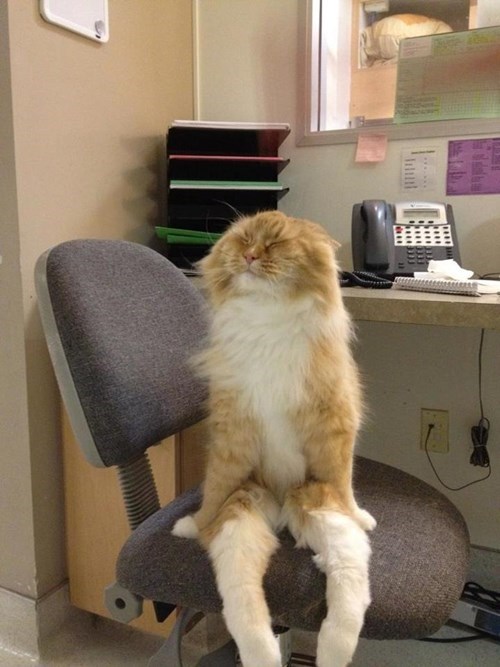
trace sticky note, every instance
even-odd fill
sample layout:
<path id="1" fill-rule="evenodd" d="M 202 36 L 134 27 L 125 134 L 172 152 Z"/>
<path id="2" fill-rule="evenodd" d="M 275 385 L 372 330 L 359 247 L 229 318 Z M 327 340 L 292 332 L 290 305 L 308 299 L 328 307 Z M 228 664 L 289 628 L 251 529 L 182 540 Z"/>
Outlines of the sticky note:
<path id="1" fill-rule="evenodd" d="M 355 158 L 355 162 L 360 163 L 367 162 L 371 163 L 384 161 L 386 156 L 388 139 L 386 134 L 363 134 L 359 133 Z"/>

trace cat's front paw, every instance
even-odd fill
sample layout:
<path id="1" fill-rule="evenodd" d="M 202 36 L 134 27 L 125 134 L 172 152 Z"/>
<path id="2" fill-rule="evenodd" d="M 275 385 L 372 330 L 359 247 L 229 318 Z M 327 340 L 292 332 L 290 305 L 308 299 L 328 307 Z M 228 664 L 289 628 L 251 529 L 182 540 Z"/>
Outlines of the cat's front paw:
<path id="1" fill-rule="evenodd" d="M 349 636 L 343 637 L 335 625 L 327 620 L 325 620 L 322 625 L 318 635 L 316 663 L 318 667 L 347 667 L 351 662 L 357 643 L 357 636 Z"/>
<path id="2" fill-rule="evenodd" d="M 362 529 L 366 531 L 370 531 L 374 530 L 377 525 L 376 519 L 367 511 L 360 508 L 356 508 L 354 515 L 355 520 Z"/>
<path id="3" fill-rule="evenodd" d="M 196 538 L 199 533 L 198 527 L 192 515 L 187 515 L 177 521 L 172 530 L 172 534 L 176 536 L 181 537 L 192 539 Z"/>

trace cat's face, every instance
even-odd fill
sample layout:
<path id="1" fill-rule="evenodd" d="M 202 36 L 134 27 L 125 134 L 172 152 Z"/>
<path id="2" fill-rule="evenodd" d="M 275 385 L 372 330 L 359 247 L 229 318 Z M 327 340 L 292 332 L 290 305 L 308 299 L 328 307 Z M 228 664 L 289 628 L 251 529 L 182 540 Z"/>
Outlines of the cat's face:
<path id="1" fill-rule="evenodd" d="M 247 293 L 262 293 L 293 297 L 316 291 L 324 292 L 328 283 L 336 280 L 336 266 L 333 249 L 337 245 L 320 226 L 309 221 L 290 218 L 277 211 L 271 211 L 244 218 L 233 224 L 212 249 L 211 253 L 199 263 L 212 299 L 219 303 L 231 295 Z"/>

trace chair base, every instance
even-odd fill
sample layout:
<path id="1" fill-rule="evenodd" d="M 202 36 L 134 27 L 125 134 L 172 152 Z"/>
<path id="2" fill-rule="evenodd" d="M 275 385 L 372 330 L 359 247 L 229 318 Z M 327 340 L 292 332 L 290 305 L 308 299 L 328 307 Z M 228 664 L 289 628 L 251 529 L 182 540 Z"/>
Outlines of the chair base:
<path id="1" fill-rule="evenodd" d="M 152 656 L 148 663 L 148 667 L 183 667 L 181 652 L 181 645 L 183 636 L 189 623 L 198 612 L 192 609 L 183 609 L 180 613 L 174 626 L 171 632 L 157 653 Z"/>
<path id="2" fill-rule="evenodd" d="M 183 609 L 180 613 L 172 631 L 159 650 L 149 660 L 148 667 L 186 667 L 183 662 L 181 648 L 183 637 L 190 622 L 199 612 L 192 609 Z M 241 667 L 235 642 L 230 640 L 220 648 L 202 657 L 195 667 Z M 282 654 L 285 661 L 282 667 L 290 667 L 309 666 L 314 667 L 315 663 L 314 657 L 291 652 L 291 631 L 286 628 L 280 628 L 276 630 Z"/>
<path id="3" fill-rule="evenodd" d="M 181 646 L 183 637 L 190 622 L 199 612 L 192 609 L 183 609 L 180 613 L 176 622 L 171 632 L 161 647 L 150 659 L 148 663 L 148 667 L 185 667 L 182 658 Z M 236 644 L 231 640 L 223 646 L 215 651 L 201 658 L 195 667 L 236 667 L 237 663 L 236 657 L 237 653 Z"/>
<path id="4" fill-rule="evenodd" d="M 237 662 L 237 651 L 236 644 L 231 640 L 223 646 L 215 651 L 201 658 L 195 667 L 237 667 L 237 665 L 241 665 L 241 663 Z"/>

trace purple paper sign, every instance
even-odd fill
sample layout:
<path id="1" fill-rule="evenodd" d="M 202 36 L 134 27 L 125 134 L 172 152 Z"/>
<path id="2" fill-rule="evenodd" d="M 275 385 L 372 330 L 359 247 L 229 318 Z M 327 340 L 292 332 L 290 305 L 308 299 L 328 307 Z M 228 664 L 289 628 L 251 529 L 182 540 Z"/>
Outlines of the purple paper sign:
<path id="1" fill-rule="evenodd" d="M 448 141 L 447 195 L 500 194 L 500 138 L 489 138 L 491 139 L 458 140 Z"/>

